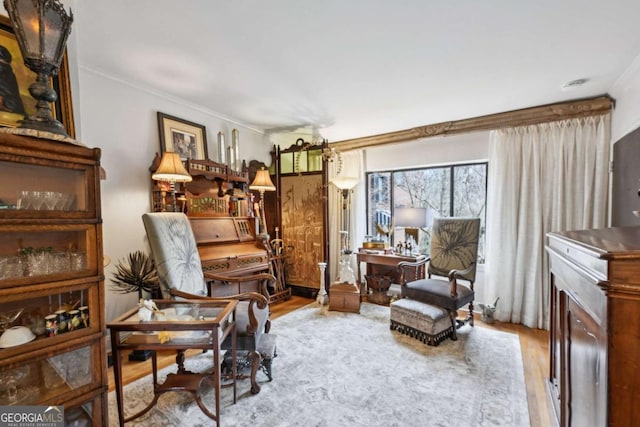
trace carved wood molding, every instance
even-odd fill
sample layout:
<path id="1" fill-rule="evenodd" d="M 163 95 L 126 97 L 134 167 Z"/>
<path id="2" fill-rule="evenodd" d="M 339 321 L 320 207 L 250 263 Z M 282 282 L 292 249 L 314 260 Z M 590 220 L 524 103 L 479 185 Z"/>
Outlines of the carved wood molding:
<path id="1" fill-rule="evenodd" d="M 330 148 L 343 151 L 401 142 L 442 135 L 449 135 L 479 131 L 494 130 L 500 128 L 522 126 L 575 118 L 606 114 L 613 108 L 615 102 L 608 94 L 600 97 L 552 104 L 488 115 L 467 119 L 439 123 L 416 127 L 409 129 L 382 134 L 340 141 L 329 144 Z"/>

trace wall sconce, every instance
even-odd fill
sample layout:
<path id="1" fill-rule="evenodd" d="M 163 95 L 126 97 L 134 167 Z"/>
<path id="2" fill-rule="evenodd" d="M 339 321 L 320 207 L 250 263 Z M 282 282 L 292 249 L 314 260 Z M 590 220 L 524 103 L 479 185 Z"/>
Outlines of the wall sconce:
<path id="1" fill-rule="evenodd" d="M 269 173 L 270 172 L 263 167 L 255 173 L 257 174 L 249 187 L 250 190 L 255 190 L 259 191 L 260 197 L 259 207 L 260 209 L 260 229 L 259 234 L 268 236 L 268 232 L 266 223 L 266 219 L 264 209 L 264 195 L 265 191 L 275 191 L 276 188 L 271 179 Z"/>
<path id="2" fill-rule="evenodd" d="M 396 207 L 394 210 L 394 219 L 395 227 L 404 228 L 405 230 L 405 235 L 411 237 L 415 243 L 415 247 L 411 248 L 417 250 L 419 243 L 419 229 L 427 226 L 427 208 L 416 208 Z M 406 238 L 407 244 L 410 238 Z"/>
<path id="3" fill-rule="evenodd" d="M 59 0 L 4 0 L 4 4 L 12 24 L 26 66 L 38 75 L 36 81 L 30 85 L 29 92 L 36 101 L 36 113 L 22 121 L 19 127 L 69 136 L 61 123 L 52 116 L 51 105 L 57 98 L 56 92 L 49 84 L 50 77 L 57 74 L 65 49 L 67 39 L 71 31 L 73 15 L 70 11 L 68 16 Z"/>
<path id="4" fill-rule="evenodd" d="M 174 212 L 178 211 L 177 208 L 175 186 L 175 182 L 188 182 L 192 181 L 192 178 L 184 166 L 178 154 L 173 152 L 165 152 L 162 156 L 160 163 L 157 169 L 152 175 L 152 180 L 168 182 L 170 184 L 170 188 L 172 199 L 171 211 Z"/>

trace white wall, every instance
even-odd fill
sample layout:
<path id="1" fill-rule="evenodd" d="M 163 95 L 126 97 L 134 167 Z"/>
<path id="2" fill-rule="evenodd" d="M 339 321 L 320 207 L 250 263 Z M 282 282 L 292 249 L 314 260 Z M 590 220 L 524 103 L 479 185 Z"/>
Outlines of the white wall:
<path id="1" fill-rule="evenodd" d="M 640 126 L 640 55 L 635 60 L 616 82 L 609 92 L 611 96 L 615 99 L 615 106 L 612 116 L 612 140 L 614 143 L 619 140 L 624 136 Z"/>
<path id="2" fill-rule="evenodd" d="M 155 153 L 160 151 L 157 111 L 179 117 L 206 126 L 209 158 L 215 158 L 217 150 L 217 131 L 224 131 L 229 142 L 231 129 L 238 128 L 240 137 L 240 158 L 248 161 L 252 159 L 268 162 L 271 145 L 263 140 L 263 135 L 247 128 L 220 119 L 213 113 L 166 96 L 148 91 L 102 75 L 95 71 L 79 66 L 78 99 L 82 113 L 79 120 L 76 116 L 76 125 L 82 129 L 82 142 L 89 146 L 102 148 L 102 163 L 108 178 L 102 182 L 102 205 L 104 252 L 112 261 L 105 269 L 107 289 L 110 284 L 115 263 L 135 250 L 147 250 L 144 228 L 141 219 L 142 214 L 150 211 L 150 174 L 148 169 Z M 117 295 L 107 290 L 107 320 L 111 319 L 136 303 L 137 294 Z"/>
<path id="3" fill-rule="evenodd" d="M 370 148 L 365 150 L 365 167 L 367 172 L 404 168 L 413 168 L 447 164 L 486 161 L 488 157 L 489 132 L 475 132 L 464 134 L 427 138 L 401 143 Z"/>

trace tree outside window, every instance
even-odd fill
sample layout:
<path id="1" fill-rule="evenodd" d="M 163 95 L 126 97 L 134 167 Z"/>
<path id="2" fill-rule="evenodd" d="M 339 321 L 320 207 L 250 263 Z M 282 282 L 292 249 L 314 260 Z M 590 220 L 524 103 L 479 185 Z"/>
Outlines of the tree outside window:
<path id="1" fill-rule="evenodd" d="M 484 262 L 484 224 L 485 220 L 487 163 L 472 164 L 440 166 L 436 167 L 395 171 L 371 172 L 367 174 L 367 213 L 369 235 L 377 236 L 381 229 L 392 227 L 393 213 L 392 207 L 408 207 L 427 208 L 427 227 L 419 228 L 419 252 L 429 254 L 431 231 L 430 223 L 434 217 L 481 217 L 481 233 L 479 247 L 479 262 Z M 393 232 L 389 247 L 405 240 L 405 234 L 403 228 L 394 228 Z"/>

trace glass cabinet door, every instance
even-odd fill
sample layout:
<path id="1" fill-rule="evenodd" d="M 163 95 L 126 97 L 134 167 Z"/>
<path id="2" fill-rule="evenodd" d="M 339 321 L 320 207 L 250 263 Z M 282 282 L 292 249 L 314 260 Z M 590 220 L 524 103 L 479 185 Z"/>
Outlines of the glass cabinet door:
<path id="1" fill-rule="evenodd" d="M 42 289 L 32 290 L 28 293 L 17 290 L 10 290 L 5 292 L 0 303 L 0 363 L 12 356 L 44 346 L 49 347 L 80 336 L 100 332 L 100 308 L 97 303 L 98 297 L 98 284 L 93 281 L 74 285 L 60 286 L 57 292 Z"/>
<path id="2" fill-rule="evenodd" d="M 0 367 L 0 405 L 32 405 L 44 402 L 54 402 L 69 398 L 69 394 L 79 394 L 81 389 L 96 383 L 102 379 L 97 375 L 100 371 L 96 366 L 99 362 L 93 355 L 93 346 L 85 345 L 52 356 L 33 359 L 15 366 L 8 366 Z"/>
<path id="3" fill-rule="evenodd" d="M 93 167 L 52 161 L 45 164 L 38 164 L 25 158 L 24 162 L 4 161 L 0 158 L 0 180 L 3 184 L 0 188 L 0 218 L 23 217 L 33 218 L 70 217 L 91 217 L 96 214 L 91 200 L 94 196 L 94 189 L 90 188 L 88 184 L 94 173 Z"/>
<path id="4" fill-rule="evenodd" d="M 8 225 L 0 227 L 0 289 L 18 283 L 41 281 L 44 276 L 49 280 L 64 278 L 84 276 L 88 274 L 98 274 L 98 255 L 95 250 L 96 234 L 96 229 L 93 225 L 81 224 L 79 225 Z"/>

